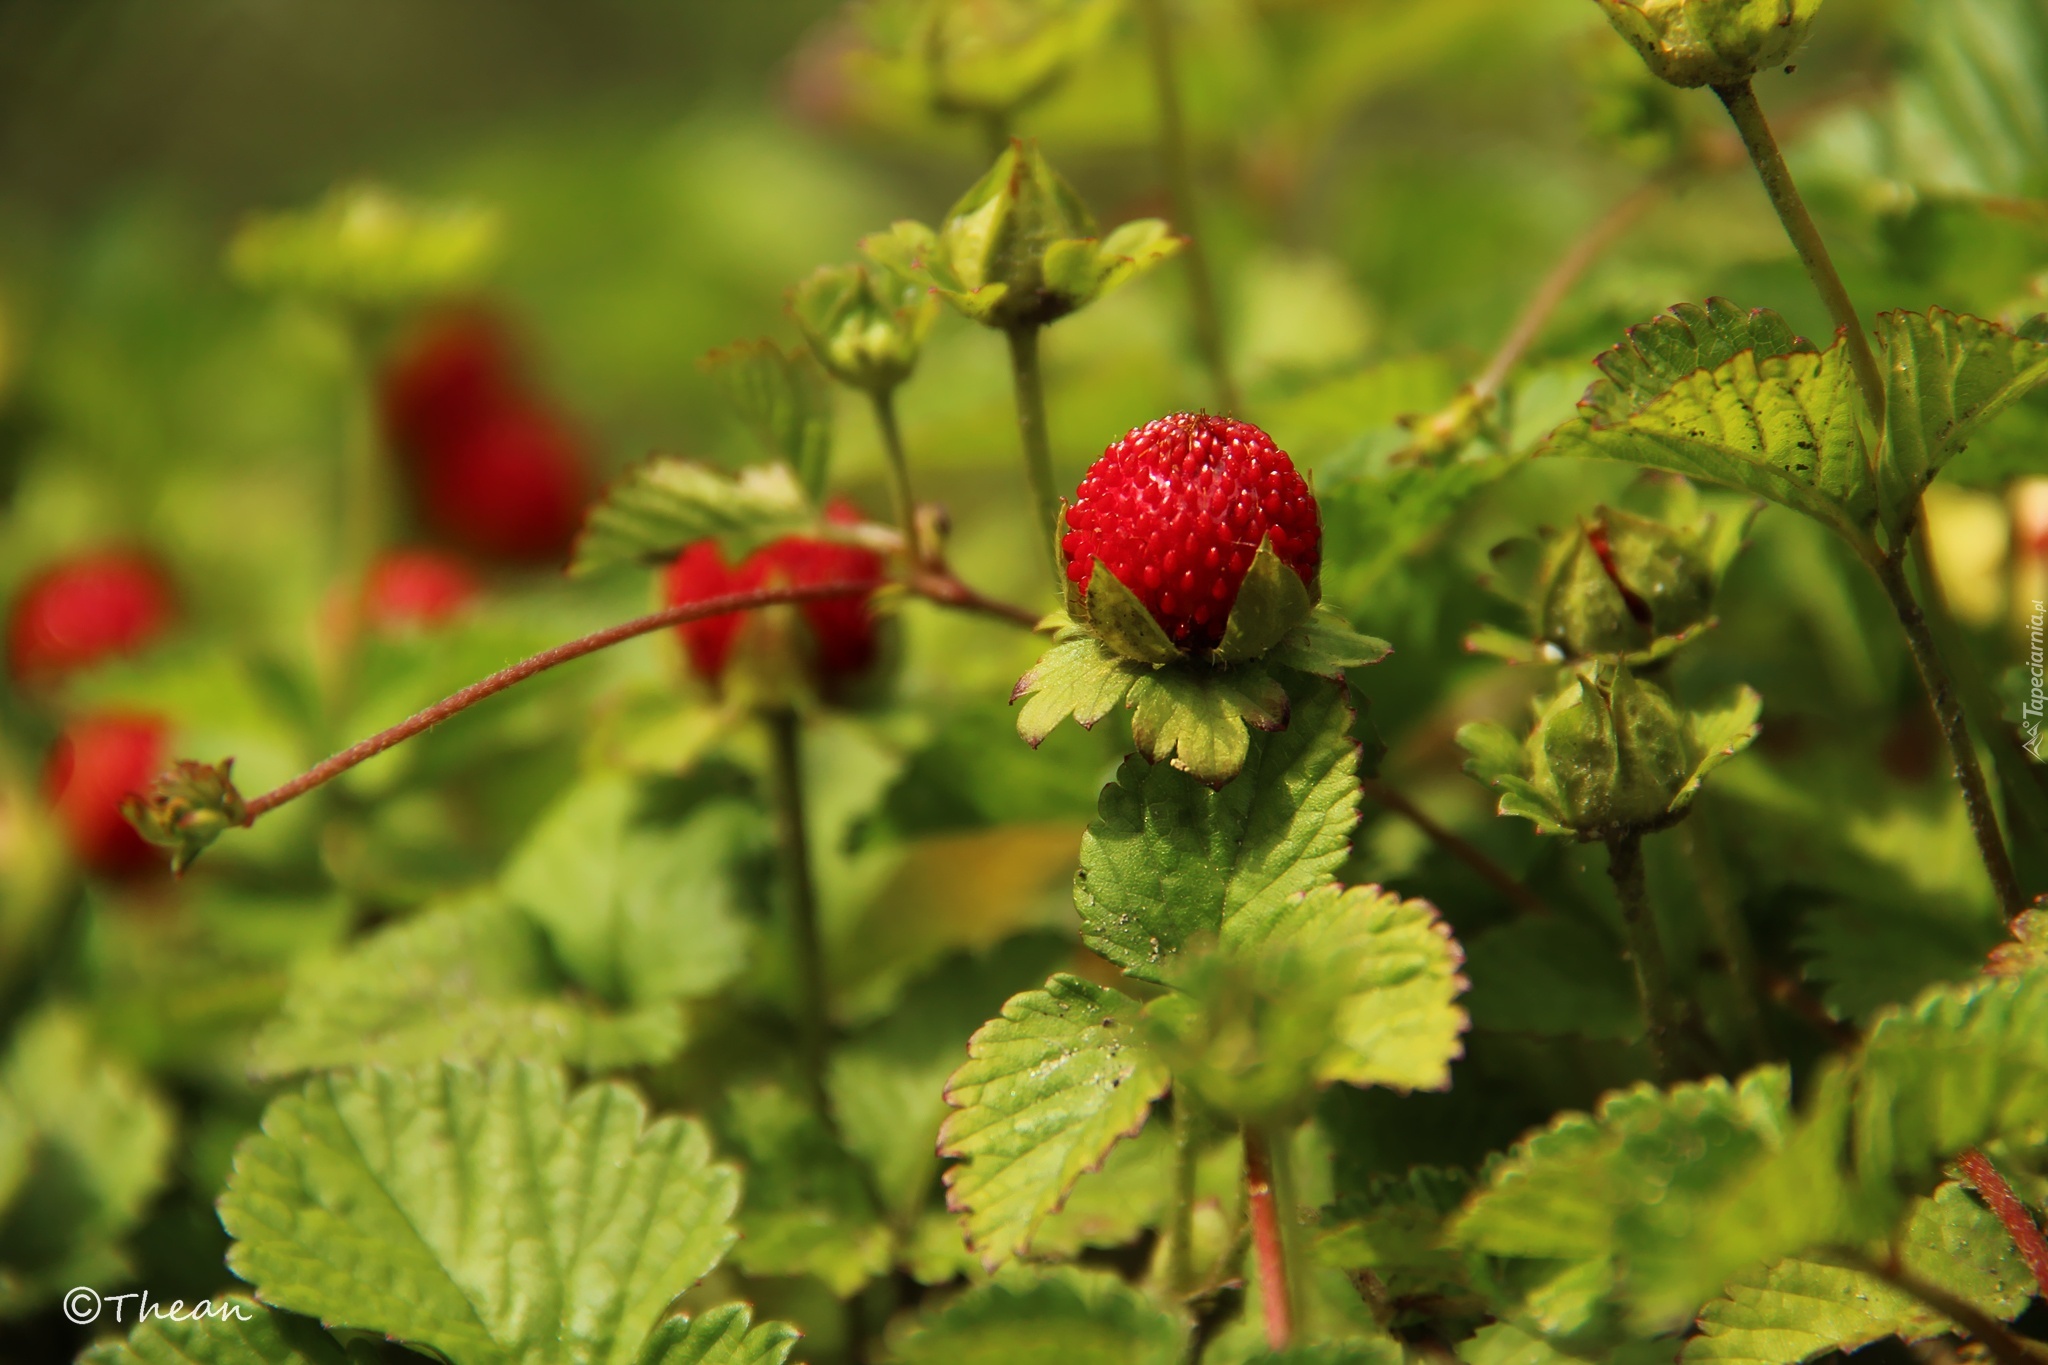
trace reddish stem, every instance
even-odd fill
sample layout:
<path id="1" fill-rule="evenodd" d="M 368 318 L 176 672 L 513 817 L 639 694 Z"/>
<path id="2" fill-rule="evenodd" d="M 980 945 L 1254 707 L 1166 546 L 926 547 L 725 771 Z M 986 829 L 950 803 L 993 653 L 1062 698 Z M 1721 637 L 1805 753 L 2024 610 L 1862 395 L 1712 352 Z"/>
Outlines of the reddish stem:
<path id="1" fill-rule="evenodd" d="M 1967 1178 L 2008 1231 L 2019 1253 L 2033 1275 L 2042 1293 L 2048 1296 L 2048 1242 L 2029 1210 L 1982 1150 L 1972 1148 L 1961 1155 L 1958 1163 Z"/>
<path id="2" fill-rule="evenodd" d="M 1265 1131 L 1247 1124 L 1242 1133 L 1250 1220 L 1269 1347 L 1276 1352 L 1286 1350 L 1293 1338 L 1293 1305 L 1286 1261 L 1286 1241 L 1281 1219 L 1284 1215 L 1274 1183 L 1272 1154 Z"/>

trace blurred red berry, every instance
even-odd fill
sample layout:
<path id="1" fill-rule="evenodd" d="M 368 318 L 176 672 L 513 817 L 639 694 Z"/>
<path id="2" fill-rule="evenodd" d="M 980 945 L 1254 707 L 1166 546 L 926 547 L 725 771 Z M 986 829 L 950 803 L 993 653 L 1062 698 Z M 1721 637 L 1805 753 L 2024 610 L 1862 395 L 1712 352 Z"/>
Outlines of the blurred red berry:
<path id="1" fill-rule="evenodd" d="M 554 416 L 535 405 L 514 405 L 494 411 L 421 461 L 417 469 L 423 514 L 433 529 L 472 554 L 531 563 L 564 557 L 579 529 L 588 490 L 584 468 L 573 440 Z"/>
<path id="2" fill-rule="evenodd" d="M 165 765 L 168 726 L 162 719 L 147 715 L 97 714 L 73 719 L 53 747 L 45 771 L 45 790 L 75 858 L 92 871 L 110 875 L 130 872 L 162 862 L 162 857 L 129 824 L 118 809 L 124 796 L 143 790 Z"/>
<path id="3" fill-rule="evenodd" d="M 16 600 L 8 631 L 9 668 L 16 680 L 49 680 L 109 657 L 137 651 L 160 637 L 175 610 L 171 590 L 160 570 L 149 560 L 130 551 L 112 550 L 78 556 L 47 567 L 23 588 Z"/>
<path id="4" fill-rule="evenodd" d="M 432 318 L 402 345 L 381 376 L 380 399 L 386 432 L 394 446 L 407 455 L 419 455 L 442 448 L 494 412 L 518 399 L 523 387 L 510 338 L 502 324 L 479 310 L 464 310 Z"/>
<path id="5" fill-rule="evenodd" d="M 481 587 L 466 563 L 452 555 L 429 549 L 404 549 L 387 552 L 373 564 L 366 579 L 363 596 L 363 619 L 373 630 L 398 631 L 441 626 L 463 611 L 477 596 Z"/>
<path id="6" fill-rule="evenodd" d="M 2048 562 L 2048 478 L 2036 477 L 2021 480 L 2013 486 L 2011 497 L 2013 509 L 2016 547 L 2021 557 Z"/>
<path id="7" fill-rule="evenodd" d="M 687 547 L 669 567 L 665 594 L 670 605 L 678 606 L 730 594 L 777 586 L 799 587 L 843 581 L 882 582 L 885 569 L 881 556 L 858 545 L 792 535 L 757 549 L 736 567 L 728 564 L 715 541 L 702 541 Z M 858 679 L 874 665 L 879 652 L 877 625 L 866 596 L 814 600 L 798 605 L 814 642 L 815 682 L 829 694 Z M 721 681 L 746 614 L 735 612 L 678 626 L 694 672 L 708 681 Z M 834 521 L 858 521 L 858 512 L 842 503 L 827 514 Z"/>
<path id="8" fill-rule="evenodd" d="M 1190 650 L 1213 649 L 1223 638 L 1226 621 L 1261 541 L 1270 535 L 1275 554 L 1307 583 L 1313 583 L 1320 566 L 1320 524 L 1316 502 L 1288 456 L 1259 428 L 1230 418 L 1179 413 L 1146 424 L 1110 446 L 1085 475 L 1067 515 L 1068 531 L 1062 543 L 1068 577 L 1085 590 L 1098 559 L 1143 603 L 1177 646 Z"/>

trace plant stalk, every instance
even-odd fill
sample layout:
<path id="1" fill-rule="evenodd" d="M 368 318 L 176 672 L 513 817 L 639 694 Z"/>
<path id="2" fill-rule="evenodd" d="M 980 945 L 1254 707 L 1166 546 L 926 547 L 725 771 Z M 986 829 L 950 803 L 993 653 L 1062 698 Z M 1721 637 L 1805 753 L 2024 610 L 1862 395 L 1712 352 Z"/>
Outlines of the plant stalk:
<path id="1" fill-rule="evenodd" d="M 1659 1080 L 1667 1083 L 1677 1078 L 1672 1050 L 1679 1030 L 1661 941 L 1649 901 L 1639 833 L 1627 833 L 1608 838 L 1609 870 L 1621 906 L 1628 955 L 1645 1024 L 1647 1042 Z"/>
<path id="2" fill-rule="evenodd" d="M 1192 161 L 1181 98 L 1171 18 L 1167 0 L 1140 0 L 1139 7 L 1146 31 L 1158 116 L 1159 153 L 1174 222 L 1186 241 L 1183 250 L 1190 295 L 1194 339 L 1224 413 L 1242 414 L 1242 399 L 1231 371 L 1224 341 L 1218 297 L 1199 222 Z"/>
<path id="3" fill-rule="evenodd" d="M 878 387 L 869 391 L 876 423 L 891 470 L 893 504 L 898 525 L 913 563 L 922 565 L 928 562 L 916 516 L 916 503 L 894 401 L 894 388 Z"/>
<path id="4" fill-rule="evenodd" d="M 1037 518 L 1037 535 L 1057 583 L 1060 571 L 1058 546 L 1054 543 L 1059 514 L 1060 499 L 1052 466 L 1039 347 L 1040 326 L 1026 323 L 1007 329 L 1020 440 Z"/>
<path id="5" fill-rule="evenodd" d="M 1836 1248 L 1837 1255 L 1843 1262 L 1905 1293 L 1950 1320 L 1978 1342 L 2002 1365 L 2042 1365 L 2048 1354 L 2037 1351 L 2011 1333 L 2005 1325 L 1964 1298 L 1918 1277 L 1903 1267 L 1895 1253 L 1881 1261 L 1850 1248 Z"/>
<path id="6" fill-rule="evenodd" d="M 1289 1272 L 1284 1189 L 1275 1174 L 1276 1136 L 1284 1143 L 1284 1134 L 1277 1135 L 1260 1126 L 1247 1123 L 1242 1130 L 1249 1211 L 1268 1346 L 1275 1351 L 1285 1351 L 1293 1341 L 1296 1304 Z"/>
<path id="7" fill-rule="evenodd" d="M 1996 895 L 2008 918 L 2018 916 L 2027 905 L 2002 836 L 1988 787 L 1952 680 L 1925 617 L 1908 584 L 1898 555 L 1885 555 L 1872 561 L 1872 566 L 1894 608 L 1940 728 L 1950 750 L 1955 778 L 1961 788 L 1969 822 Z"/>
<path id="8" fill-rule="evenodd" d="M 1192 1105 L 1184 1094 L 1175 1094 L 1173 1098 L 1172 1127 L 1173 1151 L 1173 1206 L 1167 1241 L 1165 1269 L 1168 1295 L 1177 1300 L 1186 1298 L 1194 1289 L 1192 1245 L 1198 1150 Z"/>
<path id="9" fill-rule="evenodd" d="M 802 764 L 802 719 L 792 707 L 776 707 L 761 715 L 770 739 L 770 795 L 790 910 L 797 979 L 796 1009 L 801 1059 L 811 1100 L 828 1128 L 834 1128 L 826 1084 L 826 1061 L 830 1025 L 829 988 L 809 844 Z"/>
<path id="10" fill-rule="evenodd" d="M 2042 1295 L 2048 1298 L 2048 1242 L 2030 1211 L 1988 1157 L 1980 1150 L 1974 1148 L 1962 1154 L 1958 1163 L 1969 1182 L 1978 1192 L 2009 1233 L 2016 1249 L 2034 1277 Z"/>
<path id="11" fill-rule="evenodd" d="M 1873 421 L 1881 432 L 1885 424 L 1886 404 L 1884 377 L 1861 321 L 1818 230 L 1803 201 L 1749 81 L 1737 85 L 1713 87 L 1727 109 L 1761 179 L 1763 187 L 1807 273 L 1837 326 L 1845 330 L 1851 361 Z"/>

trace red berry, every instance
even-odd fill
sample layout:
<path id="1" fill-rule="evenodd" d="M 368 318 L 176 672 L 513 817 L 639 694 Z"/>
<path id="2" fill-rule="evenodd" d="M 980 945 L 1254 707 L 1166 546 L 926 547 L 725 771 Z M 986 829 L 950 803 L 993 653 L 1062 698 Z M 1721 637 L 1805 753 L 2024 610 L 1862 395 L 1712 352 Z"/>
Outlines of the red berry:
<path id="1" fill-rule="evenodd" d="M 763 546 L 737 566 L 728 565 L 716 542 L 706 540 L 687 547 L 672 564 L 667 574 L 666 597 L 673 606 L 725 595 L 776 586 L 802 586 L 852 580 L 882 582 L 885 567 L 881 556 L 857 545 L 792 535 Z M 879 651 L 876 622 L 865 596 L 806 601 L 798 607 L 812 635 L 817 684 L 828 694 L 857 679 L 873 665 Z M 710 682 L 722 679 L 745 614 L 735 613 L 683 624 L 678 628 L 694 672 Z M 828 519 L 841 522 L 858 521 L 858 512 L 841 503 L 828 511 Z"/>
<path id="2" fill-rule="evenodd" d="M 559 421 L 541 407 L 523 403 L 495 410 L 422 460 L 419 469 L 422 512 L 434 529 L 464 549 L 487 557 L 532 562 L 559 559 L 566 553 L 579 528 L 587 492 L 585 472 L 576 445 Z"/>
<path id="3" fill-rule="evenodd" d="M 393 550 L 381 556 L 369 571 L 363 591 L 363 621 L 373 628 L 390 631 L 432 628 L 446 623 L 465 609 L 480 592 L 478 580 L 463 561 L 451 555 L 430 549 Z"/>
<path id="4" fill-rule="evenodd" d="M 1307 583 L 1312 583 L 1320 566 L 1320 526 L 1316 502 L 1288 456 L 1258 427 L 1228 418 L 1178 413 L 1137 428 L 1109 447 L 1083 478 L 1067 517 L 1068 532 L 1062 543 L 1068 577 L 1085 591 L 1098 558 L 1143 603 L 1179 648 L 1209 650 L 1222 642 L 1226 621 L 1261 541 L 1270 536 L 1275 554 Z"/>
<path id="5" fill-rule="evenodd" d="M 145 788 L 164 766 L 168 728 L 162 719 L 147 715 L 100 714 L 81 717 L 70 722 L 52 750 L 45 771 L 45 791 L 76 859 L 87 868 L 107 875 L 129 872 L 158 863 L 163 859 L 126 821 L 119 809 L 122 798 Z"/>
<path id="6" fill-rule="evenodd" d="M 133 552 L 114 550 L 84 555 L 55 564 L 31 580 L 17 598 L 8 633 L 9 667 L 19 680 L 49 680 L 108 657 L 140 650 L 160 636 L 173 614 L 173 597 L 164 576 L 151 561 Z"/>
<path id="7" fill-rule="evenodd" d="M 511 341 L 502 323 L 478 310 L 465 310 L 432 318 L 399 351 L 383 372 L 380 397 L 385 429 L 394 446 L 409 455 L 421 456 L 440 449 L 516 398 L 523 386 Z"/>

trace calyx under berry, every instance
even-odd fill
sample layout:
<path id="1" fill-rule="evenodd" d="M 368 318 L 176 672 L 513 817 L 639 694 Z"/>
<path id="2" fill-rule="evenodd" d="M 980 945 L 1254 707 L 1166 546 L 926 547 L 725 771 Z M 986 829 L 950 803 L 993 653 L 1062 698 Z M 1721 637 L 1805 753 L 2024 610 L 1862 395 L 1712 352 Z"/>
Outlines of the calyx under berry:
<path id="1" fill-rule="evenodd" d="M 1614 28 L 1635 47 L 1651 70 L 1661 79 L 1680 88 L 1741 85 L 1761 70 L 1788 63 L 1806 39 L 1821 0 L 1596 0 Z"/>
<path id="2" fill-rule="evenodd" d="M 1226 417 L 1182 413 L 1138 427 L 1108 448 L 1085 475 L 1064 518 L 1060 543 L 1070 615 L 1119 656 L 1161 665 L 1190 655 L 1225 664 L 1259 656 L 1308 618 L 1319 596 L 1321 529 L 1316 499 L 1290 459 L 1256 426 Z"/>

